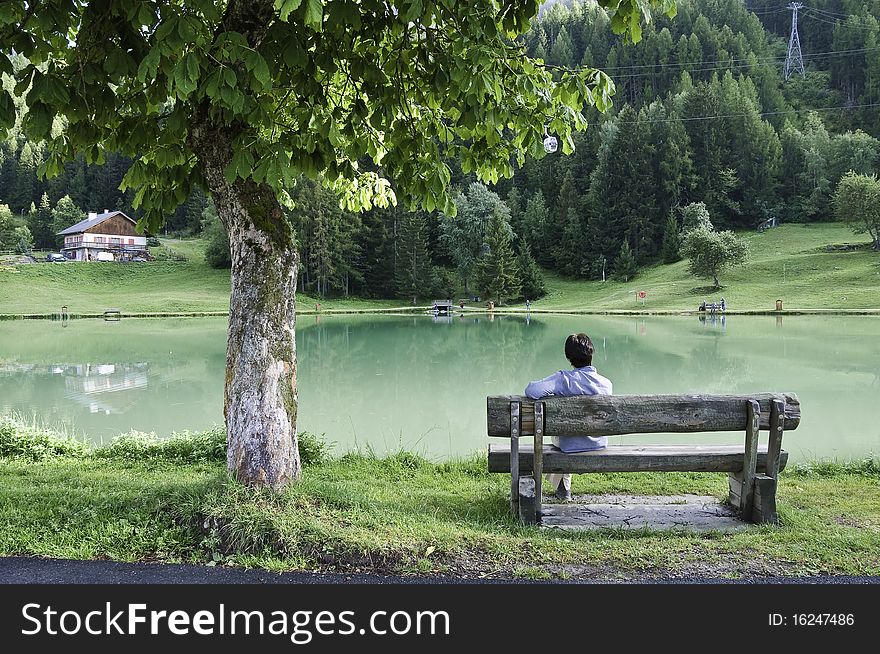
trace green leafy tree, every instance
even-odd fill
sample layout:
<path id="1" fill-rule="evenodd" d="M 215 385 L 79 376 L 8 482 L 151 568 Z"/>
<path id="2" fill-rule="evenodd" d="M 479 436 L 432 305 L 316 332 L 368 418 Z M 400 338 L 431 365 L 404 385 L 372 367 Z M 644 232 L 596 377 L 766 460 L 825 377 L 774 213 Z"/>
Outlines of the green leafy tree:
<path id="1" fill-rule="evenodd" d="M 0 249 L 6 250 L 9 249 L 14 249 L 17 241 L 16 230 L 19 226 L 14 215 L 8 205 L 4 204 L 0 204 Z"/>
<path id="2" fill-rule="evenodd" d="M 13 236 L 13 240 L 14 248 L 17 253 L 24 254 L 30 253 L 34 246 L 33 238 L 29 229 L 26 225 L 20 225 L 14 229 Z"/>
<path id="3" fill-rule="evenodd" d="M 714 229 L 709 212 L 705 204 L 701 202 L 695 202 L 687 205 L 681 209 L 682 221 L 682 233 L 697 228 L 702 228 L 712 230 Z"/>
<path id="4" fill-rule="evenodd" d="M 510 220 L 510 211 L 504 201 L 495 193 L 479 182 L 474 182 L 468 186 L 467 193 L 459 193 L 455 199 L 456 215 L 444 214 L 441 218 L 441 240 L 456 266 L 466 291 L 470 291 L 470 284 L 480 257 L 484 249 L 487 226 L 493 214 L 499 212 L 507 224 Z"/>
<path id="5" fill-rule="evenodd" d="M 477 285 L 483 297 L 500 305 L 511 299 L 519 297 L 521 286 L 520 273 L 512 246 L 512 234 L 510 226 L 502 212 L 495 210 L 492 215 L 487 226 L 485 240 L 487 249 L 478 262 L 476 273 Z"/>
<path id="6" fill-rule="evenodd" d="M 224 227 L 220 220 L 213 202 L 209 200 L 202 213 L 200 229 L 206 242 L 205 259 L 210 266 L 218 269 L 231 268 L 232 264 L 228 236 Z"/>
<path id="7" fill-rule="evenodd" d="M 866 233 L 871 237 L 874 249 L 880 249 L 880 182 L 876 175 L 861 175 L 854 172 L 850 172 L 843 176 L 838 185 L 833 200 L 837 219 L 848 223 L 856 234 Z"/>
<path id="8" fill-rule="evenodd" d="M 585 106 L 609 107 L 611 79 L 590 69 L 553 73 L 527 57 L 515 36 L 526 31 L 539 6 L 536 0 L 466 3 L 443 0 L 404 0 L 390 4 L 381 0 L 159 0 L 52 4 L 52 12 L 29 0 L 6 1 L 0 35 L 5 52 L 19 52 L 32 62 L 16 73 L 22 92 L 29 87 L 24 127 L 31 140 L 49 140 L 48 175 L 63 173 L 65 161 L 82 152 L 87 163 L 101 163 L 106 149 L 137 159 L 125 176 L 122 189 L 132 189 L 143 226 L 154 232 L 197 185 L 210 193 L 231 241 L 232 269 L 225 403 L 229 470 L 244 484 L 282 489 L 302 474 L 296 439 L 295 300 L 299 263 L 294 236 L 281 205 L 301 173 L 341 193 L 348 210 L 394 202 L 389 179 L 407 203 L 454 213 L 445 155 L 459 157 L 463 173 L 475 172 L 483 182 L 495 182 L 530 153 L 541 156 L 545 123 L 559 136 L 563 152 L 572 152 L 572 130 L 586 128 Z M 611 28 L 639 40 L 643 15 L 657 9 L 674 14 L 673 0 L 622 3 L 598 0 L 611 14 Z M 9 127 L 15 120 L 14 106 L 6 89 L 0 92 L 0 124 Z M 7 54 L 2 54 L 0 72 L 14 73 Z M 51 133 L 57 115 L 64 119 L 63 134 Z"/>
<path id="9" fill-rule="evenodd" d="M 63 242 L 63 237 L 58 236 L 59 232 L 81 221 L 86 217 L 83 212 L 73 201 L 68 194 L 59 199 L 52 211 L 52 231 L 54 235 L 55 245 L 60 246 Z"/>
<path id="10" fill-rule="evenodd" d="M 711 278 L 716 288 L 720 288 L 719 276 L 724 270 L 732 266 L 744 264 L 747 259 L 749 252 L 748 244 L 730 231 L 718 232 L 703 226 L 685 231 L 682 242 L 681 251 L 682 256 L 688 260 L 688 271 L 691 275 L 701 278 Z"/>

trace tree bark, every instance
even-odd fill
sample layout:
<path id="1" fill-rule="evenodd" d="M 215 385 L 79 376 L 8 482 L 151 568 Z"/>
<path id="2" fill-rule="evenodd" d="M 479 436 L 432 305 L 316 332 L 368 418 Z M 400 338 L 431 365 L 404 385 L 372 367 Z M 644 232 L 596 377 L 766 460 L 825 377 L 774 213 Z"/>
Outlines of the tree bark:
<path id="1" fill-rule="evenodd" d="M 224 404 L 228 448 L 227 459 L 228 468 L 238 481 L 250 486 L 270 487 L 278 492 L 300 476 L 301 470 L 296 431 L 297 401 L 294 327 L 295 323 L 295 297 L 298 259 L 292 231 L 272 189 L 266 185 L 238 179 L 230 185 L 223 174 L 230 157 L 234 127 L 203 123 L 193 125 L 190 137 L 220 218 L 229 236 L 232 265 Z"/>

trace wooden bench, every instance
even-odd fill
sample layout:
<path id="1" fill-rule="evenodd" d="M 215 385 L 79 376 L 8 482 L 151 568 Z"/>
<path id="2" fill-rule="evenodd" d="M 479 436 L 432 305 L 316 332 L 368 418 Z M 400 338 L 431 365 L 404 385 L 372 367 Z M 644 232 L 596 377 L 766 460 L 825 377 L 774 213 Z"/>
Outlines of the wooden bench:
<path id="1" fill-rule="evenodd" d="M 787 464 L 788 453 L 781 449 L 783 431 L 796 429 L 800 421 L 800 404 L 794 393 L 762 393 L 746 396 L 714 395 L 637 395 L 555 396 L 534 400 L 521 396 L 491 396 L 487 398 L 488 436 L 509 438 L 509 444 L 489 444 L 488 471 L 511 474 L 511 511 L 526 524 L 540 523 L 542 473 L 637 472 L 670 471 L 708 472 L 727 472 L 729 476 L 730 503 L 738 508 L 743 519 L 759 523 L 777 523 L 776 492 L 778 472 Z M 610 445 L 603 450 L 567 455 L 544 441 L 547 437 L 567 435 L 613 436 L 625 434 L 718 432 L 723 431 L 745 431 L 744 445 L 702 445 L 652 446 Z M 758 448 L 759 429 L 769 430 L 768 445 Z M 530 444 L 519 444 L 523 437 L 529 437 Z M 540 457 L 533 457 L 535 451 L 542 452 Z"/>

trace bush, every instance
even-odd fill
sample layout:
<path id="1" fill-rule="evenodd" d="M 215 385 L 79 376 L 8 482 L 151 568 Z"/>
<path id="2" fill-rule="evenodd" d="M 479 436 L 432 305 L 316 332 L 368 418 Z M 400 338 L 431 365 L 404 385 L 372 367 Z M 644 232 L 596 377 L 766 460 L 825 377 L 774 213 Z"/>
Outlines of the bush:
<path id="1" fill-rule="evenodd" d="M 42 461 L 56 457 L 77 457 L 85 455 L 88 450 L 86 444 L 60 432 L 43 428 L 33 423 L 29 425 L 19 418 L 6 416 L 0 416 L 0 458 L 18 458 L 33 461 Z"/>
<path id="2" fill-rule="evenodd" d="M 330 453 L 334 444 L 326 442 L 322 437 L 316 436 L 308 432 L 303 432 L 298 434 L 298 442 L 301 461 L 304 467 L 323 464 L 331 458 Z"/>
<path id="3" fill-rule="evenodd" d="M 168 439 L 160 439 L 155 434 L 134 431 L 116 437 L 110 444 L 95 450 L 93 454 L 96 458 L 118 459 L 130 461 L 161 460 L 187 463 L 226 462 L 226 436 L 223 428 L 216 428 L 208 431 L 195 433 L 186 431 L 173 433 Z"/>

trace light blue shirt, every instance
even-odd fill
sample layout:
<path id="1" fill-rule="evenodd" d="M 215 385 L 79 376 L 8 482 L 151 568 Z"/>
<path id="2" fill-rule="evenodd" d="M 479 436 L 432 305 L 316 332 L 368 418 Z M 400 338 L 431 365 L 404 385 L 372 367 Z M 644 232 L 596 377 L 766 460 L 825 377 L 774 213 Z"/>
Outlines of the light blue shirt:
<path id="1" fill-rule="evenodd" d="M 550 396 L 607 395 L 612 395 L 612 382 L 603 376 L 598 374 L 594 366 L 586 366 L 571 370 L 561 370 L 541 380 L 530 382 L 525 389 L 525 395 L 533 399 L 538 399 Z M 573 436 L 560 436 L 558 446 L 562 451 L 568 453 L 581 452 L 602 449 L 607 447 L 607 437 Z"/>

